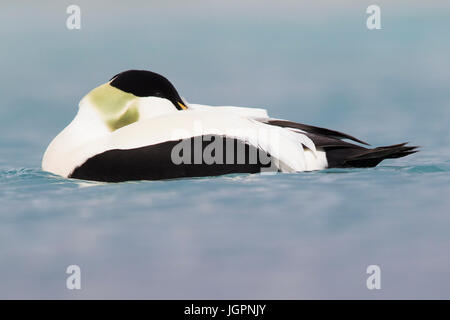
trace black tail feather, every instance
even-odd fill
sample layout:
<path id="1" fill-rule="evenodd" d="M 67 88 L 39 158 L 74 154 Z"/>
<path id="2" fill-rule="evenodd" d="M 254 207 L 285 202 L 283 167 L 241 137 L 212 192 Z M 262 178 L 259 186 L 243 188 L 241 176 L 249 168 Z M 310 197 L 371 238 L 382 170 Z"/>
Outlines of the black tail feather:
<path id="1" fill-rule="evenodd" d="M 373 167 L 377 165 L 382 161 L 386 159 L 391 159 L 403 157 L 414 153 L 418 152 L 417 146 L 408 146 L 404 143 L 395 145 L 379 147 L 372 149 L 367 149 L 361 152 L 354 154 L 343 160 L 343 167 Z"/>
<path id="2" fill-rule="evenodd" d="M 418 152 L 417 146 L 408 146 L 407 143 L 402 143 L 394 145 L 379 147 L 373 149 L 369 149 L 357 146 L 353 148 L 325 148 L 329 165 L 329 167 L 374 167 L 384 160 L 389 159 L 399 158 Z"/>
<path id="3" fill-rule="evenodd" d="M 374 167 L 384 160 L 403 157 L 418 152 L 418 146 L 409 146 L 405 143 L 368 149 L 367 147 L 360 146 L 350 142 L 343 141 L 343 139 L 348 139 L 363 144 L 368 145 L 367 143 L 352 136 L 338 131 L 328 129 L 285 120 L 275 119 L 269 119 L 262 121 L 268 124 L 276 126 L 288 128 L 292 130 L 299 130 L 308 136 L 312 140 L 316 147 L 325 150 L 329 168 L 362 167 Z"/>

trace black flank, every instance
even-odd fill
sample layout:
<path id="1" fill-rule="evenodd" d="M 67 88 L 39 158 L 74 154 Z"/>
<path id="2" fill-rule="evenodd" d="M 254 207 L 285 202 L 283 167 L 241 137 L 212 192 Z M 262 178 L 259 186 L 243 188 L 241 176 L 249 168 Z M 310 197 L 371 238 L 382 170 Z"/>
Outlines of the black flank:
<path id="1" fill-rule="evenodd" d="M 128 150 L 117 149 L 106 151 L 91 158 L 73 171 L 69 178 L 98 181 L 111 182 L 117 182 L 135 180 L 157 180 L 190 177 L 198 177 L 213 176 L 236 173 L 258 173 L 262 168 L 271 166 L 263 160 L 261 161 L 259 153 L 256 148 L 245 143 L 240 140 L 228 138 L 223 138 L 223 156 L 222 160 L 223 164 L 207 164 L 202 161 L 202 164 L 194 164 L 194 138 L 190 138 L 191 148 L 191 164 L 181 164 L 177 165 L 172 162 L 171 155 L 173 147 L 183 140 L 169 141 L 153 145 Z M 227 145 L 232 143 L 234 158 L 233 164 L 226 164 L 227 150 Z M 237 164 L 237 156 L 238 150 L 245 150 L 245 164 Z M 220 136 L 212 135 L 207 139 L 203 139 L 202 144 L 202 150 Z M 250 151 L 257 154 L 256 163 L 250 163 Z M 265 152 L 264 156 L 269 156 Z"/>

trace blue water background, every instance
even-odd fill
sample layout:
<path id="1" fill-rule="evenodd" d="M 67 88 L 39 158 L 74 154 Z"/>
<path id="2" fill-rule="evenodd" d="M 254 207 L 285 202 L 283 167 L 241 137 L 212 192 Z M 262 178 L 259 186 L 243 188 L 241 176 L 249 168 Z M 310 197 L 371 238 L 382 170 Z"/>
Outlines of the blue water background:
<path id="1" fill-rule="evenodd" d="M 131 1 L 121 5 L 102 2 L 77 1 L 82 10 L 82 30 L 69 32 L 65 26 L 67 2 L 4 3 L 0 12 L 0 263 L 0 298 L 345 298 L 450 298 L 450 9 L 445 2 L 378 1 L 382 9 L 382 30 L 370 31 L 365 26 L 367 1 L 347 1 L 337 5 L 328 0 L 310 4 L 268 1 L 200 1 L 193 4 Z M 39 170 L 41 158 L 50 140 L 72 120 L 82 96 L 117 73 L 130 68 L 149 69 L 166 75 L 188 101 L 207 104 L 267 107 L 271 115 L 348 132 L 377 146 L 409 141 L 422 147 L 421 152 L 403 159 L 385 161 L 377 168 L 271 175 L 239 175 L 211 178 L 112 184 L 82 183 L 57 177 Z M 68 291 L 65 286 L 67 265 L 78 264 L 82 270 L 82 291 Z M 382 290 L 366 289 L 367 265 L 380 265 L 382 272 Z"/>

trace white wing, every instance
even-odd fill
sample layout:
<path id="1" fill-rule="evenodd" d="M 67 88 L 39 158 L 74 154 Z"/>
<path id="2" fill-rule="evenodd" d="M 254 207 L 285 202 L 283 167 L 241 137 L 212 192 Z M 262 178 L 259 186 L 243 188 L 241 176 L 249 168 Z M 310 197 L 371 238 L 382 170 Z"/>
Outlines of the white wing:
<path id="1" fill-rule="evenodd" d="M 64 157 L 64 169 L 57 173 L 67 177 L 74 169 L 82 164 L 88 159 L 96 155 L 112 149 L 132 149 L 156 144 L 168 141 L 172 141 L 205 135 L 219 135 L 241 140 L 270 154 L 272 160 L 282 172 L 291 172 L 311 170 L 316 170 L 322 159 L 316 155 L 314 145 L 310 139 L 303 134 L 290 131 L 283 128 L 262 123 L 244 116 L 234 114 L 233 112 L 214 109 L 214 111 L 205 110 L 190 110 L 162 115 L 154 118 L 142 120 L 121 128 L 102 138 L 97 139 L 69 151 Z"/>

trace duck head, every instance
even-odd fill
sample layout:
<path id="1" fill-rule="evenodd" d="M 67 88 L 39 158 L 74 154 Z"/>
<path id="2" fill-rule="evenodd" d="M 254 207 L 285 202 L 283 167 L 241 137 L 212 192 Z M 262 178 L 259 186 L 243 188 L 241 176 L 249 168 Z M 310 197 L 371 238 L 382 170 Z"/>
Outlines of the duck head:
<path id="1" fill-rule="evenodd" d="M 171 112 L 186 110 L 187 108 L 177 91 L 168 79 L 156 73 L 143 70 L 129 70 L 116 75 L 108 82 L 90 91 L 80 102 L 80 112 L 83 109 L 89 109 L 97 115 L 110 131 L 114 131 L 120 128 L 146 118 L 150 118 Z"/>

